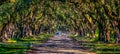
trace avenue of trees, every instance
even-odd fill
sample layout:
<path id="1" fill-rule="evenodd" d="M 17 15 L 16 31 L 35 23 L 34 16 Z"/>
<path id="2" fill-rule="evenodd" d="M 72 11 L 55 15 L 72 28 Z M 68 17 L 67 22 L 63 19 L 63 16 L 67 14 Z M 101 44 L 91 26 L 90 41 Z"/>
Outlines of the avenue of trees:
<path id="1" fill-rule="evenodd" d="M 32 36 L 43 33 L 49 33 L 53 34 L 55 32 L 60 30 L 72 33 L 77 33 L 79 37 L 80 36 L 88 36 L 91 38 L 97 38 L 99 42 L 100 41 L 107 43 L 110 43 L 111 39 L 116 44 L 120 44 L 120 1 L 118 0 L 4 0 L 0 0 L 0 40 L 3 42 L 7 41 L 10 38 L 22 38 Z"/>

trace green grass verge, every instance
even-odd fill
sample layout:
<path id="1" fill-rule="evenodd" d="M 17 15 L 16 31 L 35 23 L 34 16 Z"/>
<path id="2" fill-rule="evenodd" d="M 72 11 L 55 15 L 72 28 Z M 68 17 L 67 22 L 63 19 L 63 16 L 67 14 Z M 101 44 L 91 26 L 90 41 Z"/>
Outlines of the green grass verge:
<path id="1" fill-rule="evenodd" d="M 51 37 L 54 35 L 48 34 L 40 34 L 38 35 L 37 35 L 33 37 L 28 37 L 16 39 L 9 39 L 7 43 L 0 43 L 0 54 L 26 54 L 26 52 L 31 46 L 29 45 L 34 44 L 40 44 L 46 41 Z"/>
<path id="2" fill-rule="evenodd" d="M 81 46 L 86 47 L 90 47 L 91 51 L 93 51 L 97 53 L 98 54 L 120 54 L 120 46 L 118 46 L 114 44 L 107 44 L 102 42 L 94 41 L 96 40 L 88 37 L 72 36 L 70 37 L 75 41 L 77 41 L 80 45 Z"/>

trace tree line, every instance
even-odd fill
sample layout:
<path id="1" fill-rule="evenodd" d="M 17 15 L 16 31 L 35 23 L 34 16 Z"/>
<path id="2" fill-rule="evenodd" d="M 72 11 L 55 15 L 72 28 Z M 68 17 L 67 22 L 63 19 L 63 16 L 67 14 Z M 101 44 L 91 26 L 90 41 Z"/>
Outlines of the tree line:
<path id="1" fill-rule="evenodd" d="M 78 36 L 90 36 L 90 38 L 98 38 L 98 41 L 101 41 L 106 43 L 110 43 L 111 39 L 114 39 L 115 43 L 118 44 L 120 43 L 120 6 L 120 1 L 118 0 L 15 0 L 14 2 L 0 3 L 0 33 L 1 41 L 3 41 L 3 42 L 10 38 L 23 38 L 28 36 L 32 36 L 43 33 L 53 33 L 60 30 L 68 32 L 78 33 Z"/>

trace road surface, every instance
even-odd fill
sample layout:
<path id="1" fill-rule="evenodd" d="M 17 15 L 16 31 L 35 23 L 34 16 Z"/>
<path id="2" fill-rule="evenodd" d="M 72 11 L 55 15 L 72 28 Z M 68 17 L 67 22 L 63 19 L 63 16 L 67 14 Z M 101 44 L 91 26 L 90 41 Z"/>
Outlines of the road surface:
<path id="1" fill-rule="evenodd" d="M 30 48 L 27 52 L 27 54 L 94 54 L 96 53 L 90 52 L 89 48 L 81 46 L 78 45 L 78 43 L 71 41 L 73 40 L 66 36 L 55 36 L 51 38 L 46 42 L 42 44 L 33 44 L 31 48 L 31 50 Z"/>

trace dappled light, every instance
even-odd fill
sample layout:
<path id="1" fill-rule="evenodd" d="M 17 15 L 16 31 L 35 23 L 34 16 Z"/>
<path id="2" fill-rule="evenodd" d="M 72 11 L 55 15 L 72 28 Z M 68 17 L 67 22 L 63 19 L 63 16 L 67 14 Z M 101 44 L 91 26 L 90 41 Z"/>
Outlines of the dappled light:
<path id="1" fill-rule="evenodd" d="M 0 0 L 0 54 L 51 54 L 49 53 L 54 54 L 120 54 L 120 8 L 120 0 Z"/>

